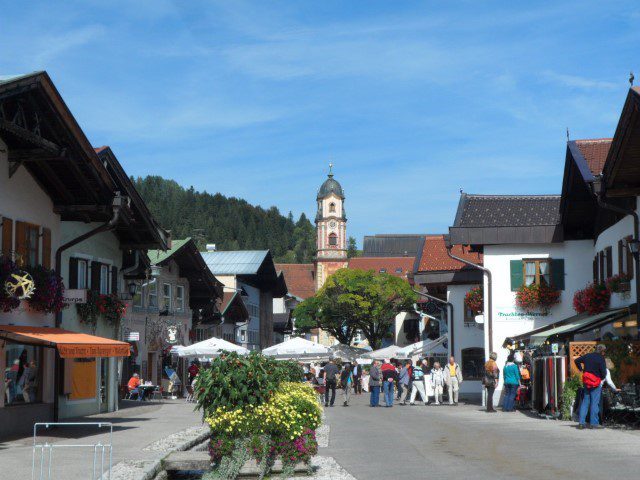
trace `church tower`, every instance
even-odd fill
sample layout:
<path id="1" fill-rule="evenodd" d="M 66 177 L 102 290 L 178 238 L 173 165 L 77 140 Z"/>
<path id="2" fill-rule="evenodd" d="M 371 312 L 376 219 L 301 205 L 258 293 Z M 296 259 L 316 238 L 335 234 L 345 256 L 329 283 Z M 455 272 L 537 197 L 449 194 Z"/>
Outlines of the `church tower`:
<path id="1" fill-rule="evenodd" d="M 335 180 L 332 171 L 333 166 L 331 163 L 328 177 L 320 187 L 317 196 L 317 212 L 315 221 L 317 234 L 316 277 L 317 289 L 321 288 L 328 277 L 336 271 L 348 266 L 347 251 L 346 218 L 344 206 L 344 192 L 339 182 Z"/>

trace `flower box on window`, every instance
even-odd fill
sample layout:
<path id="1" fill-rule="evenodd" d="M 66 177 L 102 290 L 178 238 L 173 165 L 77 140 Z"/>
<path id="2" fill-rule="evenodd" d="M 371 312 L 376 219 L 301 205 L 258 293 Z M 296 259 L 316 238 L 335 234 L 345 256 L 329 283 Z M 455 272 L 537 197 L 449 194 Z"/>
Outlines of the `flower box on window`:
<path id="1" fill-rule="evenodd" d="M 466 293 L 464 301 L 466 307 L 471 310 L 474 314 L 478 314 L 483 313 L 484 308 L 483 286 L 477 286 L 472 288 Z"/>
<path id="2" fill-rule="evenodd" d="M 585 289 L 577 291 L 574 296 L 573 303 L 574 310 L 578 313 L 582 313 L 586 312 L 593 315 L 601 312 L 607 309 L 610 302 L 611 292 L 605 284 L 598 284 L 590 283 Z"/>
<path id="3" fill-rule="evenodd" d="M 614 293 L 622 293 L 630 291 L 630 282 L 631 278 L 630 275 L 622 273 L 608 278 L 606 282 L 606 285 L 609 290 Z"/>
<path id="4" fill-rule="evenodd" d="M 560 302 L 560 298 L 561 292 L 553 287 L 543 284 L 534 283 L 529 285 L 523 285 L 516 291 L 516 305 L 523 310 L 530 310 L 540 308 L 546 312 L 552 307 Z"/>

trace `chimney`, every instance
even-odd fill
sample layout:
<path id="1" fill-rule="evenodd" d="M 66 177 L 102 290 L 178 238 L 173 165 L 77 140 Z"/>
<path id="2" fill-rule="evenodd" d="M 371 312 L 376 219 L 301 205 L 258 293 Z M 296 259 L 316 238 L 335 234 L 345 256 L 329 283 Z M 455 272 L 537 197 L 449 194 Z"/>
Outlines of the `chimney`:
<path id="1" fill-rule="evenodd" d="M 216 250 L 216 244 L 212 243 L 213 244 L 206 244 L 206 251 L 209 252 L 215 252 Z"/>

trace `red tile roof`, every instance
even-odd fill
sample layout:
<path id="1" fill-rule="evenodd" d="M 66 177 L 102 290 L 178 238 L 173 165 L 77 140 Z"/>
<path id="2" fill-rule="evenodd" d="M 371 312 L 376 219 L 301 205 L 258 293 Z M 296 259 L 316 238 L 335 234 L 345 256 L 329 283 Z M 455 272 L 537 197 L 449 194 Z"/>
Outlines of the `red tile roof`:
<path id="1" fill-rule="evenodd" d="M 275 266 L 276 270 L 283 272 L 289 293 L 303 299 L 309 298 L 314 295 L 316 290 L 315 269 L 314 264 L 276 264 Z"/>
<path id="2" fill-rule="evenodd" d="M 108 146 L 102 146 L 100 147 L 94 147 L 94 151 L 98 154 L 105 150 L 109 148 Z"/>
<path id="3" fill-rule="evenodd" d="M 353 269 L 366 270 L 364 271 L 373 270 L 380 273 L 382 269 L 387 273 L 398 277 L 407 278 L 407 274 L 413 271 L 413 266 L 415 261 L 415 257 L 354 257 L 349 260 L 348 268 Z"/>
<path id="4" fill-rule="evenodd" d="M 443 235 L 430 235 L 426 237 L 420 259 L 418 270 L 420 272 L 447 271 L 456 271 L 461 270 L 466 267 L 464 264 L 449 257 L 446 249 Z M 477 264 L 482 264 L 483 258 L 481 253 L 471 253 L 468 248 L 460 245 L 456 245 L 451 249 L 454 255 Z"/>
<path id="5" fill-rule="evenodd" d="M 607 157 L 612 140 L 611 138 L 602 138 L 600 139 L 589 139 L 575 140 L 575 142 L 586 161 L 591 172 L 595 175 L 601 174 Z"/>

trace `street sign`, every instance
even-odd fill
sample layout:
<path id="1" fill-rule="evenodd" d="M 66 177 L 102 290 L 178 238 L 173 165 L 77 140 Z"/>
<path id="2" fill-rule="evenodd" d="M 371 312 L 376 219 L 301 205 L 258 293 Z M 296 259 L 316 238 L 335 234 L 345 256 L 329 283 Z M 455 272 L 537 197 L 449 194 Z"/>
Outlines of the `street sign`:
<path id="1" fill-rule="evenodd" d="M 85 304 L 87 301 L 87 289 L 68 289 L 64 291 L 63 303 L 68 304 Z"/>
<path id="2" fill-rule="evenodd" d="M 559 345 L 558 343 L 555 343 L 551 344 L 551 350 L 553 354 L 557 354 L 559 350 Z"/>

